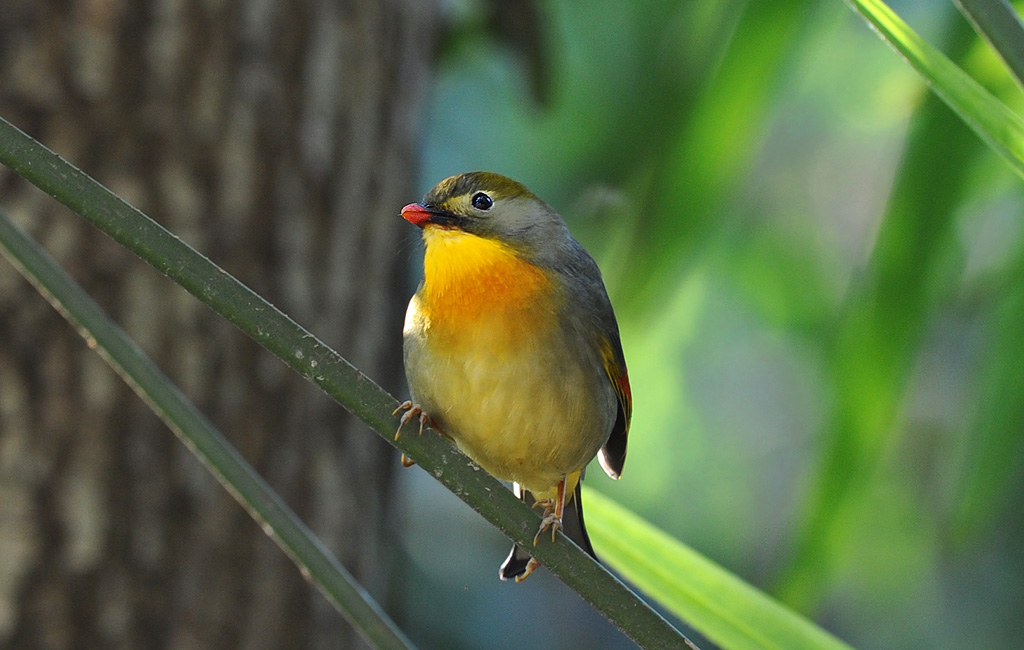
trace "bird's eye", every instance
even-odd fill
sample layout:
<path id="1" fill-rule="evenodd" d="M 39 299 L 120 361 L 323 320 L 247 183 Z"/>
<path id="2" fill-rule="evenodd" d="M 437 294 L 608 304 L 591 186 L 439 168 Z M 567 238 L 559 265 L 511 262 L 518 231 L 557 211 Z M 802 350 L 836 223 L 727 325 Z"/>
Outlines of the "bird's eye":
<path id="1" fill-rule="evenodd" d="M 483 192 L 478 192 L 471 198 L 471 204 L 475 209 L 483 211 L 489 210 L 493 205 L 493 201 L 490 196 Z"/>

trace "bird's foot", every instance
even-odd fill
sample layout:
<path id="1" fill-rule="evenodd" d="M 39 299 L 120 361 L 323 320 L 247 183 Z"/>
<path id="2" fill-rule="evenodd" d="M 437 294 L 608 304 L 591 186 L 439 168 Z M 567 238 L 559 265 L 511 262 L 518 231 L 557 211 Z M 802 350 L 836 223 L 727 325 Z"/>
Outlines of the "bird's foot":
<path id="1" fill-rule="evenodd" d="M 539 562 L 534 558 L 530 557 L 528 562 L 523 573 L 515 577 L 515 583 L 520 583 L 532 574 L 536 568 L 540 566 Z"/>
<path id="2" fill-rule="evenodd" d="M 414 418 L 418 418 L 419 422 L 418 435 L 422 435 L 424 429 L 428 424 L 433 425 L 429 417 L 423 410 L 419 404 L 415 404 L 411 401 L 407 400 L 400 405 L 393 411 L 392 416 L 397 415 L 400 411 L 405 411 L 402 416 L 394 437 L 397 442 L 400 437 L 403 427 Z M 401 463 L 403 467 L 407 468 L 415 465 L 415 462 L 404 453 L 401 455 Z"/>
<path id="3" fill-rule="evenodd" d="M 542 508 L 544 513 L 541 517 L 545 517 L 553 512 L 556 504 L 554 499 L 546 498 L 535 501 L 530 508 Z"/>
<path id="4" fill-rule="evenodd" d="M 422 435 L 424 428 L 430 421 L 429 416 L 425 413 L 420 405 L 408 400 L 401 404 L 393 411 L 392 416 L 397 415 L 400 411 L 405 411 L 402 416 L 394 437 L 396 441 L 400 438 L 401 433 L 406 424 L 414 418 L 418 418 L 419 422 L 419 427 L 418 434 Z"/>
<path id="5" fill-rule="evenodd" d="M 548 498 L 537 500 L 534 505 L 543 507 L 543 513 L 540 529 L 534 538 L 533 543 L 536 547 L 540 537 L 546 530 L 551 529 L 552 542 L 555 542 L 557 531 L 562 528 L 562 517 L 566 500 L 566 480 L 564 477 L 558 484 L 555 498 Z"/>
<path id="6" fill-rule="evenodd" d="M 556 538 L 557 531 L 562 528 L 562 517 L 557 511 L 555 501 L 550 499 L 543 499 L 534 504 L 535 507 L 539 505 L 544 508 L 544 512 L 539 530 L 535 536 L 533 542 L 535 546 L 538 544 L 540 536 L 549 529 L 551 530 L 551 536 L 553 543 Z"/>

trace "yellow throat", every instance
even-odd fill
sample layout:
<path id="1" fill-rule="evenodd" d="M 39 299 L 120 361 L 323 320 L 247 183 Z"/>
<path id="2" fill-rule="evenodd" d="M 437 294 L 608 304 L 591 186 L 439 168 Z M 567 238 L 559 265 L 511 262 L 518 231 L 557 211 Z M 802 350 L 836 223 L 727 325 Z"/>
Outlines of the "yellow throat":
<path id="1" fill-rule="evenodd" d="M 424 230 L 425 245 L 424 284 L 420 293 L 422 315 L 432 327 L 440 328 L 458 336 L 461 331 L 481 325 L 484 320 L 501 319 L 508 334 L 525 334 L 524 330 L 535 330 L 549 325 L 553 311 L 553 285 L 547 272 L 520 257 L 506 244 L 458 230 L 429 227 Z"/>

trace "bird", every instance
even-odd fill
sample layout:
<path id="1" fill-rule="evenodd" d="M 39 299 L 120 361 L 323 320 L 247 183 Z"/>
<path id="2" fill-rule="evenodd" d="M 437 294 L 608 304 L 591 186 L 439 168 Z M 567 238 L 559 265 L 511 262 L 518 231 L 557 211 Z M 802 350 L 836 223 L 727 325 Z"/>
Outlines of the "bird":
<path id="1" fill-rule="evenodd" d="M 495 172 L 475 171 L 446 178 L 427 193 L 421 202 L 404 206 L 400 215 L 421 229 L 425 246 L 423 279 L 408 305 L 403 330 L 403 357 L 410 397 L 394 413 L 404 412 L 395 438 L 410 421 L 418 420 L 420 433 L 429 425 L 450 440 L 476 464 L 498 479 L 511 482 L 516 497 L 543 510 L 542 523 L 533 541 L 536 546 L 544 532 L 561 530 L 596 560 L 583 520 L 580 484 L 587 465 L 596 456 L 607 475 L 618 480 L 624 467 L 632 408 L 632 397 L 617 321 L 598 265 L 571 233 L 559 214 L 522 184 Z M 521 582 L 540 565 L 526 550 L 516 544 L 499 570 L 499 579 Z"/>

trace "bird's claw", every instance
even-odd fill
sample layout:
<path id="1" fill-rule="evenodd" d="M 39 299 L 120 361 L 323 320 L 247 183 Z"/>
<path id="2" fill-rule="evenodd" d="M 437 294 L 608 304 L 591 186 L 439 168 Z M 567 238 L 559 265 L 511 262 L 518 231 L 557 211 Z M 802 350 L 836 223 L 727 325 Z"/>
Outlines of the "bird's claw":
<path id="1" fill-rule="evenodd" d="M 543 517 L 540 528 L 534 538 L 533 543 L 534 547 L 538 544 L 540 536 L 547 530 L 550 529 L 552 542 L 555 542 L 557 531 L 562 528 L 562 520 L 553 514 Z"/>
<path id="2" fill-rule="evenodd" d="M 523 573 L 515 577 L 515 583 L 520 583 L 528 577 L 534 572 L 536 568 L 540 566 L 539 562 L 535 558 L 531 557 L 528 562 Z"/>
<path id="3" fill-rule="evenodd" d="M 544 508 L 544 512 L 539 530 L 535 536 L 533 542 L 534 547 L 538 544 L 540 536 L 550 528 L 552 541 L 555 542 L 557 531 L 562 528 L 562 518 L 557 514 L 554 500 L 548 499 L 544 499 L 535 503 L 534 507 L 540 506 Z"/>
<path id="4" fill-rule="evenodd" d="M 394 440 L 398 440 L 405 425 L 414 418 L 419 418 L 419 427 L 418 434 L 422 435 L 425 426 L 428 422 L 429 418 L 419 405 L 407 400 L 401 404 L 393 411 L 392 416 L 396 415 L 401 411 L 405 411 L 400 420 L 399 426 L 395 433 Z M 416 464 L 404 452 L 401 457 L 401 463 L 403 467 L 407 468 Z"/>
<path id="5" fill-rule="evenodd" d="M 555 506 L 555 499 L 546 498 L 535 501 L 530 508 L 534 509 L 539 508 L 543 508 L 543 513 L 542 517 L 546 517 L 554 512 Z"/>
<path id="6" fill-rule="evenodd" d="M 429 416 L 425 413 L 420 405 L 408 400 L 401 404 L 393 411 L 392 416 L 397 415 L 400 411 L 405 411 L 400 420 L 399 426 L 395 433 L 394 440 L 398 440 L 405 425 L 414 418 L 419 418 L 419 427 L 418 434 L 422 435 L 423 431 L 429 420 Z"/>

